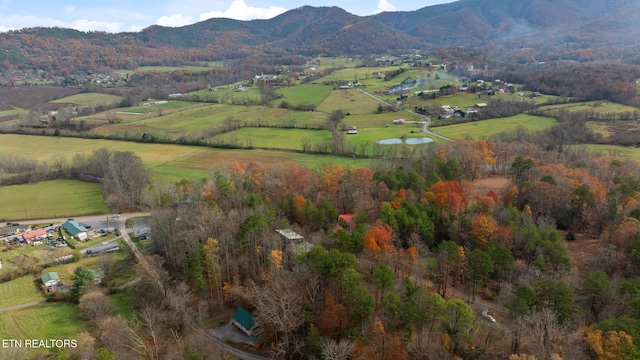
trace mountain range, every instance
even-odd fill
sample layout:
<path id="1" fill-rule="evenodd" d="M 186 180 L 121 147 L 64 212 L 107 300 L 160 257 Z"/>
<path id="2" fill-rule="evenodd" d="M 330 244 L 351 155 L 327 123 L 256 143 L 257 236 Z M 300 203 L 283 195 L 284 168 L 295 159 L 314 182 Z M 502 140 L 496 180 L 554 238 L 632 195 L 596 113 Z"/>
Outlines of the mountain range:
<path id="1" fill-rule="evenodd" d="M 594 58 L 622 58 L 640 62 L 640 50 L 638 43 L 640 32 L 640 0 L 461 0 L 456 2 L 428 7 L 408 12 L 388 12 L 362 17 L 349 13 L 338 7 L 301 7 L 267 20 L 242 21 L 222 18 L 215 18 L 179 28 L 172 28 L 153 25 L 139 32 L 113 34 L 54 28 L 32 28 L 0 33 L 0 61 L 6 66 L 47 67 L 42 58 L 65 58 L 73 66 L 90 63 L 115 68 L 129 68 L 141 65 L 184 63 L 239 58 L 260 55 L 325 55 L 393 53 L 415 49 L 426 50 L 445 47 L 463 47 L 498 50 L 531 49 L 561 58 L 572 58 L 589 50 Z M 75 56 L 84 56 L 83 61 L 74 61 Z"/>

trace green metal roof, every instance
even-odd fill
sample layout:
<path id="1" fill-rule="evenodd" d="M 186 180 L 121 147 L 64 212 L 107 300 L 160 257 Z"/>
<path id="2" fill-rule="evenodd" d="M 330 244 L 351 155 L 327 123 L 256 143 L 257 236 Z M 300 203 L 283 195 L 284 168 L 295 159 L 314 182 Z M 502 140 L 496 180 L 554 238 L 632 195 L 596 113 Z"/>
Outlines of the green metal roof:
<path id="1" fill-rule="evenodd" d="M 232 316 L 232 318 L 248 331 L 251 330 L 255 323 L 255 320 L 252 314 L 246 310 L 242 308 L 238 308 L 234 313 Z"/>
<path id="2" fill-rule="evenodd" d="M 43 284 L 45 284 L 50 281 L 52 280 L 59 281 L 59 276 L 57 272 L 48 272 L 41 276 L 41 280 Z"/>
<path id="3" fill-rule="evenodd" d="M 76 236 L 78 234 L 82 232 L 87 232 L 87 229 L 83 226 L 76 222 L 76 221 L 69 220 L 62 224 L 63 228 L 72 236 Z"/>

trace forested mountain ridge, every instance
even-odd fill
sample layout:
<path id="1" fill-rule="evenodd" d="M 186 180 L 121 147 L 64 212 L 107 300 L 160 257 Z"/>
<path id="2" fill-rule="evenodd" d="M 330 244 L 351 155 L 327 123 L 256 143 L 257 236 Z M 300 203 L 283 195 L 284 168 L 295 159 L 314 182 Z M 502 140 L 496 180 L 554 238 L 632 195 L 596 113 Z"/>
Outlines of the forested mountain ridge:
<path id="1" fill-rule="evenodd" d="M 452 3 L 427 7 L 411 12 L 389 12 L 363 17 L 351 14 L 338 7 L 301 7 L 267 20 L 242 21 L 216 18 L 177 28 L 171 28 L 154 25 L 136 33 L 122 33 L 82 32 L 70 29 L 50 28 L 32 28 L 0 33 L 0 60 L 5 68 L 40 69 L 64 74 L 106 67 L 116 69 L 131 69 L 141 65 L 171 65 L 278 54 L 278 56 L 360 54 L 398 52 L 414 49 L 433 49 L 438 47 L 463 46 L 503 51 L 533 47 L 540 55 L 536 60 L 567 59 L 571 60 L 622 59 L 632 63 L 640 61 L 636 40 L 639 30 L 635 15 L 640 14 L 640 2 L 627 0 L 614 1 L 534 0 L 514 2 L 503 0 L 462 0 Z M 584 58 L 583 51 L 590 51 L 592 55 Z"/>

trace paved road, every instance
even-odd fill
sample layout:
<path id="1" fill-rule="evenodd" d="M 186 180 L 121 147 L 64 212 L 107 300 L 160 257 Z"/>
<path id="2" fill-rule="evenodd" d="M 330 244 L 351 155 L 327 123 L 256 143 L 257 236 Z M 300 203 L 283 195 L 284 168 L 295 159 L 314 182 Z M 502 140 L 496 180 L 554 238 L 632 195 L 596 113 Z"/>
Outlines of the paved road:
<path id="1" fill-rule="evenodd" d="M 444 140 L 451 141 L 451 139 L 447 137 L 432 132 L 429 128 L 431 122 L 431 118 L 429 116 L 418 114 L 411 110 L 405 110 L 405 111 L 423 118 L 425 122 L 421 130 L 424 133 L 440 138 Z M 357 88 L 357 90 L 381 103 L 385 104 L 388 106 L 393 107 L 393 105 L 360 88 Z"/>

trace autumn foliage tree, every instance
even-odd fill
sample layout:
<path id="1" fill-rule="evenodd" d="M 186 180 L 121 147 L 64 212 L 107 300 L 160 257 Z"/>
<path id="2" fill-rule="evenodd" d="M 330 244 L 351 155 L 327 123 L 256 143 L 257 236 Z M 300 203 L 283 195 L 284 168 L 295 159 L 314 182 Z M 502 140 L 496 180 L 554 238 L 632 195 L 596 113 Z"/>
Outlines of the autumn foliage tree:
<path id="1" fill-rule="evenodd" d="M 623 331 L 617 331 L 613 330 L 604 332 L 601 330 L 595 330 L 589 327 L 582 327 L 581 329 L 584 334 L 584 340 L 590 350 L 598 360 L 611 360 L 636 359 L 639 354 L 633 347 L 633 338 Z"/>
<path id="2" fill-rule="evenodd" d="M 374 256 L 380 254 L 381 252 L 385 253 L 389 253 L 395 248 L 391 241 L 393 232 L 391 228 L 387 225 L 385 225 L 378 221 L 375 226 L 368 231 L 365 235 L 364 240 L 364 244 L 365 250 L 370 251 Z"/>
<path id="3" fill-rule="evenodd" d="M 491 239 L 496 235 L 498 228 L 497 222 L 493 218 L 486 215 L 482 213 L 477 213 L 479 214 L 474 214 L 473 218 L 471 222 L 471 228 L 469 234 L 473 236 L 473 239 L 476 246 L 480 248 L 484 247 L 490 239 Z"/>

